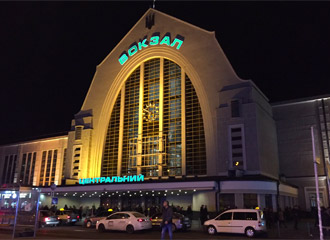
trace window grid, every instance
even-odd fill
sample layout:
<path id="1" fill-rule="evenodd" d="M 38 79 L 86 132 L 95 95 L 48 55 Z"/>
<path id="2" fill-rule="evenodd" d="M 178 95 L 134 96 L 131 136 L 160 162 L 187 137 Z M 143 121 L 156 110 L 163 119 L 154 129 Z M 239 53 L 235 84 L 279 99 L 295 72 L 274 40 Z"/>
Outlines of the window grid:
<path id="1" fill-rule="evenodd" d="M 34 152 L 33 154 L 32 163 L 31 169 L 30 178 L 28 182 L 29 185 L 32 185 L 33 184 L 33 180 L 35 167 L 36 159 L 36 154 L 38 153 Z"/>
<path id="2" fill-rule="evenodd" d="M 163 130 L 167 137 L 165 149 L 166 153 L 166 159 L 162 161 L 166 163 L 163 168 L 163 176 L 177 176 L 181 175 L 181 170 L 182 148 L 181 141 L 182 141 L 181 130 L 181 68 L 175 63 L 169 60 L 164 59 L 164 109 L 163 122 L 164 126 Z"/>
<path id="3" fill-rule="evenodd" d="M 140 87 L 140 67 L 138 67 L 129 77 L 125 84 L 125 91 L 124 114 L 124 127 L 123 136 L 122 159 L 122 175 L 132 175 L 136 174 L 137 154 L 137 149 L 131 146 L 130 139 L 135 139 L 138 137 L 139 115 L 139 101 L 140 93 L 139 95 Z"/>
<path id="4" fill-rule="evenodd" d="M 44 185 L 44 174 L 46 165 L 46 161 L 47 151 L 43 151 L 42 154 L 41 168 L 40 173 L 39 185 Z"/>
<path id="5" fill-rule="evenodd" d="M 206 151 L 205 142 L 204 127 L 201 109 L 196 92 L 188 76 L 185 75 L 186 96 L 185 100 L 186 104 L 186 175 L 202 175 L 206 174 Z"/>
<path id="6" fill-rule="evenodd" d="M 117 175 L 117 171 L 119 143 L 119 138 L 120 116 L 120 109 L 121 93 L 119 93 L 112 111 L 109 124 L 108 127 L 105 145 L 102 164 L 101 176 L 115 176 Z"/>
<path id="7" fill-rule="evenodd" d="M 8 174 L 7 167 L 8 166 L 9 156 L 5 156 L 5 160 L 4 165 L 2 177 L 2 183 L 6 183 L 6 174 Z"/>
<path id="8" fill-rule="evenodd" d="M 65 170 L 67 158 L 67 148 L 65 148 L 63 154 L 63 160 L 62 173 L 62 177 L 61 175 L 62 181 L 65 177 Z"/>
<path id="9" fill-rule="evenodd" d="M 121 170 L 121 175 L 130 175 L 137 174 L 139 169 L 141 169 L 141 173 L 148 177 L 158 177 L 159 154 L 163 154 L 163 172 L 159 175 L 164 176 L 178 176 L 182 175 L 182 132 L 182 100 L 181 82 L 185 81 L 185 115 L 186 153 L 186 171 L 187 175 L 206 175 L 206 153 L 204 129 L 202 114 L 197 95 L 194 88 L 187 75 L 183 76 L 180 67 L 170 60 L 164 59 L 163 80 L 165 86 L 160 86 L 161 64 L 162 58 L 147 60 L 143 65 L 143 74 L 141 79 L 140 66 L 135 70 L 125 82 L 125 91 L 122 109 L 124 115 L 122 119 L 123 128 Z M 120 109 L 120 103 L 121 93 L 119 93 L 114 107 L 112 111 L 105 143 L 101 173 L 102 176 L 110 176 L 117 175 L 119 143 Z M 154 114 L 153 120 L 148 119 L 147 115 L 160 108 L 160 91 L 164 91 L 163 112 L 163 132 L 160 134 L 159 118 L 158 114 Z M 140 86 L 140 81 L 143 81 L 143 97 L 142 112 L 139 112 Z M 142 135 L 139 137 L 139 120 L 142 125 Z M 160 153 L 160 140 L 165 145 L 164 149 Z M 139 156 L 141 159 L 141 166 L 137 166 Z M 138 151 L 138 146 L 141 146 L 142 151 L 139 155 Z"/>
<path id="10" fill-rule="evenodd" d="M 12 169 L 14 162 L 14 155 L 10 155 L 8 165 L 8 170 L 6 172 L 7 176 L 6 177 L 6 182 L 9 183 L 11 182 L 11 175 Z"/>
<path id="11" fill-rule="evenodd" d="M 46 168 L 45 179 L 45 185 L 49 185 L 50 175 L 52 160 L 52 155 L 53 151 L 51 150 L 48 151 L 47 160 Z"/>
<path id="12" fill-rule="evenodd" d="M 54 149 L 53 156 L 53 161 L 52 165 L 51 178 L 50 184 L 53 184 L 55 181 L 56 163 L 57 165 L 57 152 L 59 151 L 55 150 Z"/>
<path id="13" fill-rule="evenodd" d="M 157 114 L 153 121 L 147 121 L 147 119 L 143 119 L 143 127 L 142 134 L 143 138 L 142 147 L 142 153 L 141 174 L 151 177 L 154 176 L 158 176 L 159 148 L 158 149 L 159 129 L 159 117 Z M 143 109 L 155 112 L 159 107 L 160 83 L 160 59 L 152 59 L 144 63 L 144 84 Z M 155 107 L 152 106 L 155 105 Z"/>
<path id="14" fill-rule="evenodd" d="M 25 171 L 27 160 L 27 154 L 23 154 L 21 169 L 20 173 L 20 177 L 19 180 L 20 178 L 20 183 L 24 183 L 24 177 Z"/>
<path id="15" fill-rule="evenodd" d="M 10 182 L 13 183 L 14 183 L 15 177 L 16 168 L 18 159 L 17 160 L 17 155 L 14 155 L 14 161 L 13 166 L 11 171 L 11 175 Z M 9 174 L 8 172 L 7 174 Z"/>
<path id="16" fill-rule="evenodd" d="M 25 171 L 23 183 L 28 184 L 30 174 L 30 170 L 32 157 L 32 153 L 28 153 L 27 156 L 26 166 Z"/>

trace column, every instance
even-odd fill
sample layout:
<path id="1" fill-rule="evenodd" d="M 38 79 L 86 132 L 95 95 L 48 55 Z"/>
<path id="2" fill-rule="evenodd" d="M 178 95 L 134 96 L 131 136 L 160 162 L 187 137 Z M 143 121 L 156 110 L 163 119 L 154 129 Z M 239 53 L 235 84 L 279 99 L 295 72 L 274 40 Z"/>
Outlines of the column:
<path id="1" fill-rule="evenodd" d="M 181 67 L 181 146 L 182 150 L 181 155 L 181 167 L 182 171 L 181 172 L 183 176 L 186 175 L 186 121 L 185 102 L 185 72 Z"/>
<path id="2" fill-rule="evenodd" d="M 123 140 L 123 136 L 124 122 L 124 118 L 125 100 L 125 84 L 124 84 L 121 90 L 121 94 L 120 111 L 120 118 L 119 133 L 119 137 L 118 142 L 119 140 L 118 149 L 118 153 L 117 170 L 117 176 L 121 176 L 122 164 L 122 158 Z"/>
<path id="3" fill-rule="evenodd" d="M 139 119 L 138 132 L 137 151 L 137 174 L 141 174 L 142 154 L 142 143 L 143 123 L 143 118 L 142 111 L 143 113 L 144 95 L 144 63 L 142 63 L 140 67 L 140 81 L 139 100 Z"/>
<path id="4" fill-rule="evenodd" d="M 162 58 L 160 58 L 160 84 L 159 103 L 159 152 L 160 154 L 158 156 L 158 176 L 162 176 L 162 171 L 163 171 L 162 167 L 163 161 L 163 154 L 165 146 L 164 147 L 163 140 L 163 123 L 164 103 L 164 59 Z"/>

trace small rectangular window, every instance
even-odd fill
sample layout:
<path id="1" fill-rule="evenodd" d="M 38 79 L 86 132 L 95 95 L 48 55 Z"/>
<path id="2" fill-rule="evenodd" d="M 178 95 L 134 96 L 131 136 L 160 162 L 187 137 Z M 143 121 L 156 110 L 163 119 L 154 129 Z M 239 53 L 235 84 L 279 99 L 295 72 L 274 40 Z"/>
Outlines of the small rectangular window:
<path id="1" fill-rule="evenodd" d="M 231 101 L 231 114 L 233 118 L 236 117 L 240 117 L 240 104 L 239 100 L 235 100 Z"/>
<path id="2" fill-rule="evenodd" d="M 238 128 L 231 128 L 231 131 L 232 133 L 237 132 L 241 132 L 241 127 L 236 127 Z"/>
<path id="3" fill-rule="evenodd" d="M 243 138 L 240 136 L 234 136 L 236 137 L 232 137 L 232 141 L 242 140 L 241 139 Z"/>
<path id="4" fill-rule="evenodd" d="M 75 140 L 81 140 L 82 135 L 82 131 L 83 127 L 81 126 L 77 126 L 75 132 Z"/>

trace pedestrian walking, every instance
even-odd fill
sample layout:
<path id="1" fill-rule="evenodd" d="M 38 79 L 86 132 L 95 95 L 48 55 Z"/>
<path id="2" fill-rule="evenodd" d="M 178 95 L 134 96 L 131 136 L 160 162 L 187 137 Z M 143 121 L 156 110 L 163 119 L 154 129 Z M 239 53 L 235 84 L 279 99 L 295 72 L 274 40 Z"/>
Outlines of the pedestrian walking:
<path id="1" fill-rule="evenodd" d="M 162 226 L 161 236 L 161 240 L 163 240 L 165 237 L 166 231 L 168 231 L 169 237 L 171 239 L 173 239 L 172 227 L 172 223 L 173 213 L 172 207 L 169 206 L 169 202 L 168 201 L 164 201 L 163 204 L 162 217 L 162 221 L 161 228 Z"/>

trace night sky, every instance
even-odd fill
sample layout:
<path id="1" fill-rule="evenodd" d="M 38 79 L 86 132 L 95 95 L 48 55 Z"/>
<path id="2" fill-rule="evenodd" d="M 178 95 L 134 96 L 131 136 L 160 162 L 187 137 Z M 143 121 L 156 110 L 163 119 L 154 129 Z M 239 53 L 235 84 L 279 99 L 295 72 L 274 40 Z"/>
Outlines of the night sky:
<path id="1" fill-rule="evenodd" d="M 69 130 L 72 118 L 80 109 L 93 77 L 96 67 L 110 52 L 147 10 L 152 5 L 152 1 L 146 2 L 0 2 L 0 50 L 1 87 L 0 92 L 1 113 L 0 122 L 1 129 L 0 144 L 13 142 Z M 252 79 L 272 102 L 325 94 L 330 94 L 330 2 L 176 2 L 168 2 L 156 1 L 156 9 L 210 31 L 215 31 L 219 42 L 237 74 L 244 79 Z"/>

